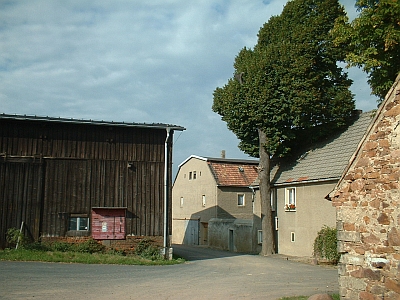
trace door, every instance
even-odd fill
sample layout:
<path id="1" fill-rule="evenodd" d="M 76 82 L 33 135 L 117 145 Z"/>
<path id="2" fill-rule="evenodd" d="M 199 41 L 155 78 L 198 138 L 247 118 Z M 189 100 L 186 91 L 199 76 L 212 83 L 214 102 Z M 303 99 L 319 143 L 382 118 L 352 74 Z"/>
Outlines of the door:
<path id="1" fill-rule="evenodd" d="M 234 231 L 233 229 L 229 229 L 228 243 L 229 251 L 235 252 L 234 251 Z"/>
<path id="2" fill-rule="evenodd" d="M 185 220 L 185 226 L 186 230 L 185 231 L 185 235 L 184 239 L 183 244 L 190 245 L 199 245 L 199 220 Z"/>

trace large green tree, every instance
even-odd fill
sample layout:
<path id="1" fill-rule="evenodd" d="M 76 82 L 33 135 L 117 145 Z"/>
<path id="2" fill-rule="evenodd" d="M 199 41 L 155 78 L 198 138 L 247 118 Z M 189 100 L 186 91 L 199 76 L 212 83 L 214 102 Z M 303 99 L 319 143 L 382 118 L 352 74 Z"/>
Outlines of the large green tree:
<path id="1" fill-rule="evenodd" d="M 258 41 L 254 49 L 243 48 L 236 57 L 234 63 L 235 73 L 225 86 L 214 91 L 213 110 L 218 113 L 240 140 L 239 148 L 248 154 L 260 158 L 259 172 L 261 201 L 263 241 L 261 254 L 266 255 L 274 253 L 275 247 L 273 237 L 272 214 L 270 202 L 270 160 L 274 157 L 284 157 L 294 149 L 322 138 L 338 127 L 345 126 L 354 108 L 354 101 L 349 88 L 351 81 L 336 63 L 345 57 L 342 49 L 334 47 L 330 33 L 337 17 L 344 16 L 344 11 L 337 0 L 296 0 L 287 2 L 280 16 L 271 17 L 258 32 Z"/>
<path id="2" fill-rule="evenodd" d="M 346 58 L 347 65 L 361 67 L 368 75 L 368 80 L 373 94 L 379 97 L 379 101 L 381 102 L 392 85 L 400 69 L 400 0 L 359 0 L 355 2 L 360 15 L 349 23 L 348 17 L 341 17 L 337 22 L 332 32 L 336 38 L 335 42 L 348 51 Z"/>

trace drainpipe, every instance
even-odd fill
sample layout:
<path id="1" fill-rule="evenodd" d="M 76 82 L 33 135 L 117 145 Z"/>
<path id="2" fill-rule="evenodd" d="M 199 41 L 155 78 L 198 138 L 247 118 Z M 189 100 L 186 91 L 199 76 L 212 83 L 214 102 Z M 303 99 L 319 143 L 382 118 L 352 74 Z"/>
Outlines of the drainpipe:
<path id="1" fill-rule="evenodd" d="M 167 133 L 165 143 L 165 156 L 164 177 L 164 231 L 163 247 L 164 251 L 164 258 L 168 259 L 169 250 L 168 247 L 168 166 L 169 158 L 168 145 L 170 134 L 170 128 L 168 127 L 167 126 L 166 131 Z"/>

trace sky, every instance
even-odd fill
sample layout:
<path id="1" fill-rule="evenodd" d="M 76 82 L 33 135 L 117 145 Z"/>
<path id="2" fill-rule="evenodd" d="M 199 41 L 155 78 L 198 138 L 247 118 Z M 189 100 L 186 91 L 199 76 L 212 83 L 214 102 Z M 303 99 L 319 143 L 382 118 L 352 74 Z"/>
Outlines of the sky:
<path id="1" fill-rule="evenodd" d="M 243 47 L 251 48 L 256 44 L 258 31 L 271 16 L 280 14 L 286 1 L 282 0 L 125 0 L 114 1 L 104 0 L 32 0 L 0 0 L 0 113 L 139 123 L 161 123 L 178 125 L 187 128 L 182 132 L 175 132 L 173 155 L 174 173 L 180 164 L 191 155 L 210 157 L 219 157 L 222 150 L 226 150 L 226 158 L 244 159 L 249 157 L 238 149 L 238 140 L 218 115 L 212 111 L 213 93 L 216 87 L 222 87 L 232 76 L 234 58 Z M 355 80 L 351 89 L 355 96 L 357 109 L 368 111 L 376 108 L 376 100 L 366 82 L 366 76 L 360 69 L 348 69 L 350 79 Z M 352 20 L 357 14 L 353 0 L 340 0 Z"/>

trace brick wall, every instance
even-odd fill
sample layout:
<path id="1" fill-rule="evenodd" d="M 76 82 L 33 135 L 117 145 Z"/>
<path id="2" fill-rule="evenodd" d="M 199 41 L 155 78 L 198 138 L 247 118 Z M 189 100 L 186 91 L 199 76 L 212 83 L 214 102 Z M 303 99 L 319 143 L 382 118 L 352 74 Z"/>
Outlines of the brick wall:
<path id="1" fill-rule="evenodd" d="M 103 240 L 97 242 L 101 243 L 108 249 L 122 250 L 128 253 L 132 253 L 140 242 L 145 239 L 151 241 L 154 246 L 162 247 L 163 243 L 163 236 L 127 236 L 125 240 Z M 57 242 L 80 243 L 85 242 L 92 237 L 41 237 L 41 241 L 46 243 Z"/>
<path id="2" fill-rule="evenodd" d="M 371 127 L 345 175 L 331 196 L 332 202 L 337 209 L 338 248 L 342 255 L 339 266 L 339 278 L 340 294 L 343 299 L 400 299 L 400 192 L 399 188 L 400 170 L 400 85 L 398 76 L 395 86 L 391 90 L 382 106 L 378 111 Z"/>

